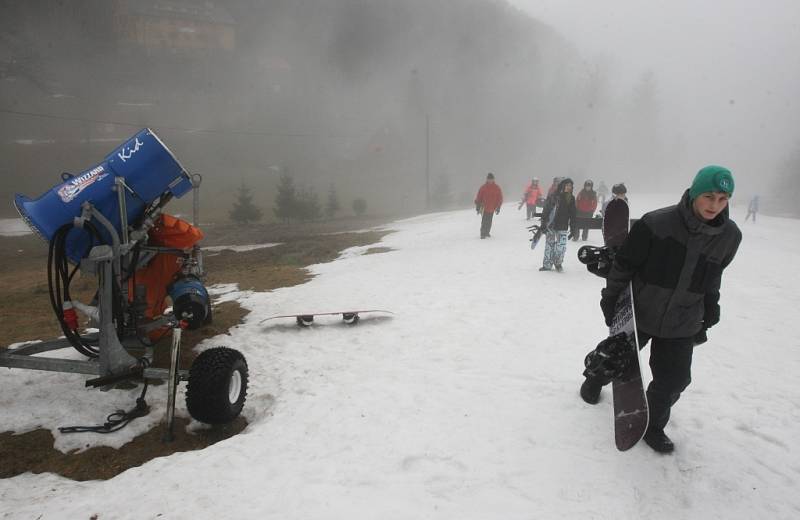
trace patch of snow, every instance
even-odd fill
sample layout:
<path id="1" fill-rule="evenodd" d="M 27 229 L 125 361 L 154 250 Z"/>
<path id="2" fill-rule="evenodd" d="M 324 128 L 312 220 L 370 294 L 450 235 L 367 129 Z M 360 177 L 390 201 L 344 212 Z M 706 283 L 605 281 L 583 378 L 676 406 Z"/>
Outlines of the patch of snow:
<path id="1" fill-rule="evenodd" d="M 263 244 L 239 245 L 233 245 L 211 246 L 203 247 L 202 250 L 206 252 L 220 252 L 226 250 L 236 252 L 245 252 L 259 249 L 275 247 L 281 245 L 281 243 L 261 243 Z"/>
<path id="2" fill-rule="evenodd" d="M 32 234 L 31 230 L 21 218 L 2 218 L 0 221 L 0 236 L 9 237 L 22 236 Z"/>

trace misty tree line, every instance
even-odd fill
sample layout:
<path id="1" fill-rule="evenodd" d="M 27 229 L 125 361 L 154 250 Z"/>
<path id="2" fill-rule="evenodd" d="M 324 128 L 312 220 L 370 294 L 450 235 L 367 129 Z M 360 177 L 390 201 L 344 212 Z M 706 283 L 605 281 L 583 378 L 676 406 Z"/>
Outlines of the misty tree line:
<path id="1" fill-rule="evenodd" d="M 287 173 L 283 173 L 280 178 L 274 198 L 274 204 L 273 211 L 275 218 L 286 223 L 297 222 L 317 221 L 325 217 L 329 219 L 335 218 L 342 209 L 335 186 L 331 183 L 325 203 L 321 203 L 318 195 L 312 187 L 297 187 L 292 176 Z M 229 214 L 232 221 L 244 224 L 260 221 L 264 215 L 262 210 L 254 202 L 250 188 L 243 182 L 237 191 L 236 200 Z M 366 213 L 367 205 L 365 198 L 358 197 L 352 200 L 351 206 L 353 213 L 357 216 L 362 216 Z"/>
<path id="2" fill-rule="evenodd" d="M 250 183 L 237 192 L 224 175 L 206 175 L 206 187 L 217 195 L 214 210 L 249 223 L 266 217 L 294 221 L 325 218 L 328 208 L 325 188 L 291 190 L 285 204 L 274 204 L 272 179 L 262 174 L 264 156 L 296 173 L 298 185 L 320 179 L 334 181 L 342 194 L 356 190 L 383 213 L 447 208 L 469 203 L 486 171 L 495 171 L 504 190 L 520 189 L 522 179 L 570 174 L 578 183 L 603 176 L 655 188 L 671 186 L 674 171 L 689 171 L 697 165 L 684 163 L 698 145 L 664 124 L 670 113 L 660 93 L 658 77 L 651 71 L 621 82 L 613 64 L 587 62 L 554 28 L 528 17 L 506 3 L 481 0 L 406 0 L 399 2 L 332 0 L 321 2 L 234 0 L 211 2 L 235 21 L 235 49 L 154 49 L 123 36 L 115 20 L 122 2 L 87 0 L 80 2 L 4 2 L 0 25 L 0 71 L 5 99 L 13 100 L 21 114 L 0 114 L 0 176 L 15 180 L 0 185 L 0 199 L 9 200 L 15 192 L 38 193 L 52 185 L 54 172 L 85 167 L 108 152 L 109 140 L 126 138 L 137 127 L 165 128 L 165 141 L 202 172 L 235 171 Z M 777 153 L 787 156 L 780 171 L 765 171 L 778 181 L 759 188 L 790 208 L 800 199 L 800 146 Z M 347 213 L 356 211 L 350 194 L 342 199 Z M 428 146 L 431 178 L 428 185 L 425 173 Z M 19 144 L 20 138 L 36 140 L 36 147 Z"/>

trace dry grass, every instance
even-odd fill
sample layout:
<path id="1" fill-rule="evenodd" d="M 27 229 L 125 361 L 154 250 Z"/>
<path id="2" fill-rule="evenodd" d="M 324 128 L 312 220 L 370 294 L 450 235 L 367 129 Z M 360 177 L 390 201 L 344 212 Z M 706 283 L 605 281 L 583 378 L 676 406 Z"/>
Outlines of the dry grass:
<path id="1" fill-rule="evenodd" d="M 229 226 L 210 227 L 204 245 L 231 245 L 281 242 L 279 246 L 239 253 L 228 251 L 206 256 L 207 284 L 238 283 L 241 289 L 264 291 L 301 284 L 312 278 L 305 266 L 334 260 L 345 248 L 376 243 L 385 231 L 350 232 L 379 222 L 350 220 L 323 224 L 291 226 L 268 225 L 245 228 Z M 174 442 L 161 443 L 163 424 L 138 437 L 118 450 L 102 447 L 65 454 L 54 449 L 51 431 L 42 429 L 20 434 L 0 433 L 0 478 L 8 478 L 24 472 L 51 472 L 77 480 L 109 479 L 127 469 L 175 452 L 200 449 L 238 433 L 247 426 L 245 419 L 241 416 L 231 424 L 187 434 L 184 420 L 176 420 Z M 11 343 L 36 339 L 49 339 L 59 336 L 60 332 L 49 303 L 46 272 L 47 248 L 37 237 L 0 238 L 0 350 Z M 181 367 L 189 367 L 196 353 L 191 349 L 203 339 L 223 334 L 241 322 L 246 313 L 235 301 L 214 306 L 214 323 L 184 334 L 182 344 Z M 90 300 L 95 287 L 94 280 L 76 281 L 73 295 L 84 301 Z M 155 365 L 167 366 L 168 336 L 157 344 Z M 388 248 L 371 248 L 367 254 L 386 252 Z"/>

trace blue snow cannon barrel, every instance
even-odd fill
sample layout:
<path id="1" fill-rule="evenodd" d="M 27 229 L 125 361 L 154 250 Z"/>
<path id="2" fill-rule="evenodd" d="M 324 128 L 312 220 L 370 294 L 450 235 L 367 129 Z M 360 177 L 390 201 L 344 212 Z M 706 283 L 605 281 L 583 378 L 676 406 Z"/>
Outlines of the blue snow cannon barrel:
<path id="1" fill-rule="evenodd" d="M 177 280 L 168 287 L 169 295 L 173 303 L 173 313 L 177 319 L 188 321 L 188 329 L 193 330 L 198 328 L 204 324 L 209 316 L 209 309 L 210 309 L 208 292 L 202 283 L 197 277 L 190 275 L 185 275 Z"/>
<path id="2" fill-rule="evenodd" d="M 88 200 L 121 234 L 121 220 L 118 196 L 115 190 L 115 177 L 123 177 L 131 191 L 125 190 L 128 223 L 135 224 L 142 215 L 146 207 L 163 194 L 169 192 L 177 198 L 192 190 L 192 184 L 188 173 L 164 144 L 151 129 L 143 129 L 105 157 L 103 161 L 76 175 L 64 175 L 64 182 L 55 186 L 35 200 L 19 194 L 15 196 L 15 205 L 20 215 L 33 231 L 50 242 L 57 230 L 80 215 L 82 211 L 81 205 Z M 65 249 L 69 259 L 77 264 L 86 254 L 90 246 L 95 244 L 92 239 L 85 231 L 74 229 L 67 236 Z M 112 239 L 103 227 L 97 226 L 103 241 L 110 244 Z"/>

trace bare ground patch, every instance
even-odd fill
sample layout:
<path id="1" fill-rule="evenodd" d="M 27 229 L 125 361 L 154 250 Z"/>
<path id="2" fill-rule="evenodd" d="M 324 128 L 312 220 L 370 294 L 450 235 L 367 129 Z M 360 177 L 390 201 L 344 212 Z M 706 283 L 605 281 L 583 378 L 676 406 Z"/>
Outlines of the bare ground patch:
<path id="1" fill-rule="evenodd" d="M 204 245 L 239 245 L 281 242 L 280 246 L 237 253 L 229 251 L 205 255 L 206 284 L 237 283 L 242 290 L 265 291 L 304 283 L 312 277 L 306 266 L 332 261 L 346 248 L 377 243 L 386 231 L 353 232 L 381 222 L 351 220 L 340 222 L 291 226 L 274 224 L 261 226 L 213 226 L 206 230 Z M 182 451 L 197 450 L 239 433 L 248 425 L 242 416 L 230 424 L 186 433 L 186 419 L 176 418 L 174 442 L 162 443 L 163 424 L 139 436 L 119 449 L 96 447 L 80 452 L 62 453 L 54 448 L 53 436 L 49 430 L 40 429 L 19 434 L 8 432 L 0 433 L 0 479 L 26 472 L 51 472 L 76 480 L 109 479 L 131 467 L 138 466 L 154 458 Z M 61 334 L 50 307 L 46 275 L 47 246 L 38 237 L 0 237 L 0 326 L 0 350 L 12 343 L 37 339 L 51 339 Z M 189 367 L 196 354 L 192 348 L 204 339 L 224 334 L 242 321 L 247 312 L 234 301 L 213 306 L 214 322 L 197 330 L 184 332 L 181 353 L 181 367 Z M 94 290 L 93 280 L 77 281 L 73 295 L 87 302 Z M 156 347 L 155 366 L 167 366 L 167 354 L 170 338 L 166 336 Z M 366 254 L 384 252 L 389 248 L 371 248 Z"/>

